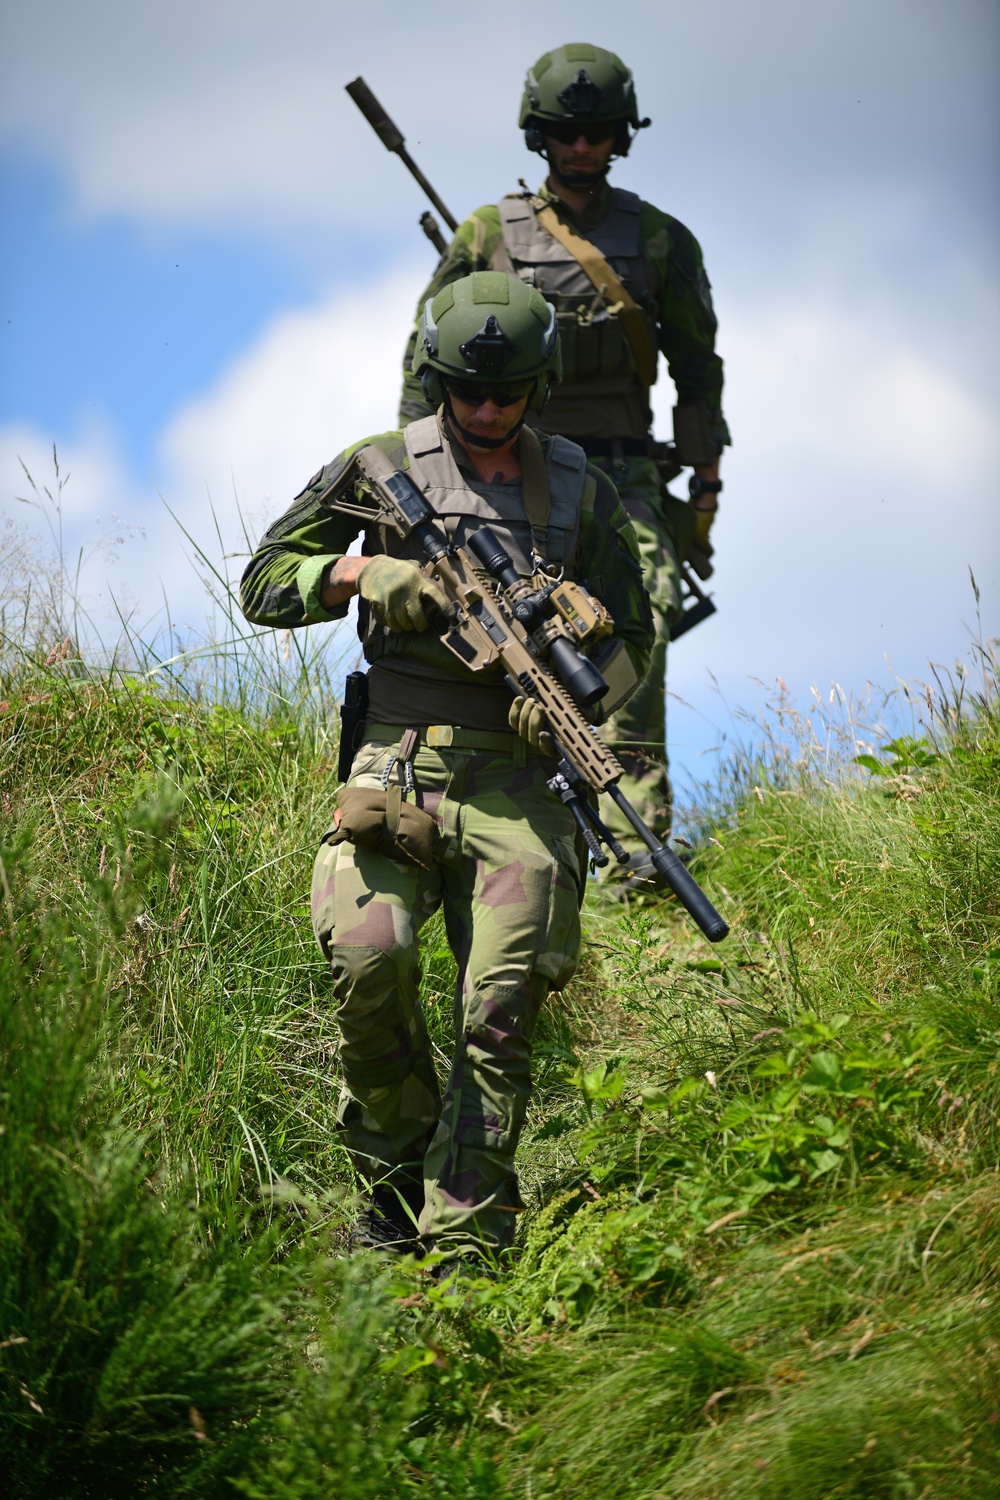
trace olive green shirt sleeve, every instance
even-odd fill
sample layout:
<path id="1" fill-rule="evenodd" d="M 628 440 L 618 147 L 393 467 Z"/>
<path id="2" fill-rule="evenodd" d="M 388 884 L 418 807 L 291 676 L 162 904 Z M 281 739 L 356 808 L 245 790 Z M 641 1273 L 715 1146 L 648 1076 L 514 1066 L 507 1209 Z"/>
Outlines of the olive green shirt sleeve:
<path id="1" fill-rule="evenodd" d="M 490 268 L 492 258 L 502 239 L 499 211 L 496 205 L 485 205 L 466 218 L 457 230 L 445 254 L 440 260 L 431 280 L 418 301 L 414 323 L 406 348 L 403 364 L 403 383 L 399 414 L 400 427 L 404 427 L 413 421 L 432 414 L 433 408 L 428 404 L 419 380 L 412 372 L 411 365 L 415 350 L 421 312 L 427 299 L 435 297 L 442 288 L 474 272 Z"/>
<path id="2" fill-rule="evenodd" d="M 241 579 L 240 596 L 242 612 L 251 623 L 279 628 L 291 628 L 346 617 L 348 602 L 328 611 L 319 603 L 323 577 L 328 567 L 344 555 L 365 527 L 361 520 L 318 504 L 322 493 L 340 476 L 353 453 L 367 442 L 380 447 L 399 468 L 409 466 L 401 433 L 393 432 L 362 440 L 345 450 L 313 477 L 285 514 L 268 529 L 251 558 Z"/>
<path id="3" fill-rule="evenodd" d="M 714 349 L 718 324 L 701 249 L 694 235 L 679 221 L 645 202 L 642 209 L 641 234 L 645 251 L 657 270 L 660 282 L 660 297 L 657 320 L 660 346 L 677 391 L 678 403 L 701 401 L 708 407 L 713 431 L 721 447 L 731 440 L 722 412 L 723 362 Z"/>

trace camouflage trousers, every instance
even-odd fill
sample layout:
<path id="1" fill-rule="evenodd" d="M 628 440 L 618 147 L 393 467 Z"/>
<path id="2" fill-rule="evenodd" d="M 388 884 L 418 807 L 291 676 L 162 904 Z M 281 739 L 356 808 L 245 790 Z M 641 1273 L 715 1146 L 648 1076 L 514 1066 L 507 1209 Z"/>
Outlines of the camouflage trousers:
<path id="1" fill-rule="evenodd" d="M 652 459 L 634 456 L 615 461 L 604 457 L 589 460 L 608 474 L 616 486 L 638 537 L 645 586 L 650 596 L 655 626 L 655 639 L 647 677 L 626 703 L 600 731 L 627 771 L 619 786 L 653 831 L 663 839 L 670 830 L 672 797 L 667 765 L 666 734 L 666 666 L 670 630 L 681 605 L 680 570 L 674 544 L 667 530 L 661 494 L 660 476 Z M 601 816 L 627 849 L 643 849 L 631 826 L 607 796 L 601 802 Z"/>
<path id="2" fill-rule="evenodd" d="M 572 977 L 580 947 L 579 905 L 582 875 L 571 814 L 547 788 L 544 767 L 513 734 L 479 735 L 440 727 L 424 732 L 412 761 L 418 802 L 435 820 L 437 832 L 433 867 L 427 871 L 350 843 L 322 844 L 313 868 L 312 909 L 314 932 L 330 963 L 337 1010 L 342 1087 L 338 1120 L 358 1172 L 368 1183 L 389 1182 L 411 1203 L 422 1183 L 421 1241 L 458 1256 L 510 1245 L 520 1201 L 513 1161 L 531 1090 L 531 1043 L 540 1007 L 547 994 Z M 442 1099 L 419 997 L 418 933 L 426 920 L 440 906 L 457 966 L 454 1060 Z M 355 757 L 348 785 L 376 788 L 399 744 L 367 740 Z M 458 743 L 431 749 L 424 740 L 450 736 Z"/>

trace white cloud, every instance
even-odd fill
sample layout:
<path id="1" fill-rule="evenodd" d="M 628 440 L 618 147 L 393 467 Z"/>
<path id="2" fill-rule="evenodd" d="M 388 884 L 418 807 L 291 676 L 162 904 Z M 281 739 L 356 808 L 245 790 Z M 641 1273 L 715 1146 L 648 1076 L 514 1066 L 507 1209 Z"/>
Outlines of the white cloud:
<path id="1" fill-rule="evenodd" d="M 333 293 L 317 305 L 278 316 L 228 366 L 209 390 L 192 399 L 171 417 L 159 438 L 157 472 L 144 478 L 129 474 L 109 431 L 94 429 L 59 441 L 59 469 L 70 477 L 62 492 L 66 558 L 72 572 L 79 549 L 84 549 L 83 597 L 102 622 L 102 633 L 113 632 L 116 615 L 110 596 L 139 603 L 138 619 L 162 616 L 165 593 L 175 623 L 202 624 L 208 601 L 186 532 L 214 563 L 227 554 L 229 575 L 238 580 L 246 553 L 241 516 L 253 536 L 281 514 L 315 471 L 351 441 L 395 427 L 403 348 L 420 273 L 400 269 L 373 285 Z M 18 460 L 22 457 L 40 490 L 45 484 L 56 494 L 51 441 L 22 423 L 0 430 L 0 496 L 33 496 Z M 4 505 L 17 520 L 31 520 L 44 539 L 46 509 L 55 524 L 54 505 L 42 498 L 42 509 Z M 109 549 L 95 545 L 109 533 L 122 541 Z"/>
<path id="2" fill-rule="evenodd" d="M 803 7 L 800 0 L 703 0 L 695 7 L 628 0 L 617 7 L 611 36 L 605 6 L 591 0 L 541 14 L 531 0 L 509 0 L 501 15 L 466 20 L 443 0 L 416 7 L 396 0 L 361 7 L 322 0 L 169 0 L 36 0 L 5 8 L 0 25 L 0 130 L 51 154 L 71 175 L 76 201 L 84 211 L 247 224 L 267 234 L 318 224 L 351 228 L 353 216 L 398 203 L 405 219 L 419 198 L 345 97 L 343 84 L 363 72 L 459 213 L 508 188 L 528 163 L 513 126 L 524 70 L 535 55 L 575 33 L 616 47 L 637 72 L 640 104 L 658 126 L 639 146 L 645 188 L 654 200 L 704 198 L 707 186 L 770 195 L 778 165 L 798 164 L 794 194 L 821 196 L 830 177 L 905 160 L 918 172 L 964 172 L 962 142 L 989 141 L 988 105 L 996 11 L 986 0 L 881 0 L 844 0 L 836 7 Z"/>
<path id="3" fill-rule="evenodd" d="M 952 661 L 968 647 L 963 623 L 975 615 L 968 568 L 972 567 L 983 592 L 983 626 L 994 634 L 1000 629 L 1000 445 L 989 393 L 959 382 L 898 327 L 860 315 L 850 303 L 821 305 L 787 298 L 733 311 L 726 321 L 727 409 L 737 442 L 724 461 L 725 489 L 715 533 L 718 567 L 711 585 L 721 613 L 678 644 L 671 656 L 671 688 L 684 698 L 705 701 L 710 669 L 732 701 L 745 701 L 747 680 L 785 678 L 801 693 L 810 683 L 887 681 L 886 656 L 903 676 L 921 673 L 928 659 Z"/>
<path id="4" fill-rule="evenodd" d="M 377 283 L 334 293 L 317 306 L 278 316 L 225 371 L 210 391 L 190 402 L 171 418 L 159 441 L 161 493 L 189 531 L 200 538 L 209 532 L 209 505 L 214 509 L 227 544 L 239 546 L 239 513 L 250 519 L 252 532 L 280 516 L 314 472 L 350 442 L 396 426 L 404 342 L 412 317 L 419 272 L 399 269 Z"/>
<path id="5" fill-rule="evenodd" d="M 7 604 L 24 599 L 29 583 L 34 598 L 43 595 L 56 600 L 68 624 L 75 600 L 84 617 L 92 617 L 105 640 L 118 638 L 118 609 L 130 614 L 141 590 L 134 577 L 133 564 L 144 545 L 134 481 L 122 459 L 114 433 L 95 424 L 57 444 L 27 424 L 20 423 L 0 426 L 0 510 L 9 520 L 0 543 L 0 593 Z"/>

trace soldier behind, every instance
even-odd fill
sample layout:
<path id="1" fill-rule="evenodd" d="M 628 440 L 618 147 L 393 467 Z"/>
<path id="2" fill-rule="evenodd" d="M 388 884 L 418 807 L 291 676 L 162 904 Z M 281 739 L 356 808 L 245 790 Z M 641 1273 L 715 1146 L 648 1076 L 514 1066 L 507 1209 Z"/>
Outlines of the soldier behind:
<path id="1" fill-rule="evenodd" d="M 554 769 L 538 704 L 512 698 L 501 672 L 473 673 L 446 650 L 431 624 L 445 597 L 416 565 L 423 555 L 386 528 L 367 528 L 362 557 L 345 555 L 364 522 L 317 505 L 318 496 L 341 474 L 356 444 L 321 470 L 262 540 L 242 579 L 242 606 L 250 621 L 280 628 L 341 619 L 352 596 L 360 594 L 359 627 L 370 668 L 369 716 L 348 786 L 402 798 L 433 818 L 433 851 L 423 867 L 345 839 L 348 816 L 328 831 L 315 862 L 312 901 L 314 930 L 334 976 L 343 1085 L 339 1118 L 346 1145 L 370 1194 L 355 1242 L 413 1249 L 414 1230 L 401 1201 L 418 1217 L 421 1243 L 455 1258 L 493 1256 L 511 1243 L 519 1200 L 513 1160 L 529 1097 L 532 1033 L 544 998 L 573 974 L 581 941 L 578 910 L 584 876 L 571 814 L 545 784 Z M 608 476 L 588 465 L 582 449 L 562 437 L 538 437 L 523 423 L 529 410 L 540 411 L 560 367 L 555 315 L 539 293 L 503 273 L 486 271 L 444 287 L 424 309 L 413 370 L 436 414 L 370 440 L 409 473 L 457 542 L 488 523 L 527 577 L 538 559 L 588 584 L 607 606 L 635 683 L 646 674 L 653 633 L 634 532 Z M 458 966 L 455 1057 L 443 1102 L 418 997 L 418 932 L 439 906 Z"/>
<path id="2" fill-rule="evenodd" d="M 613 479 L 635 528 L 656 619 L 656 641 L 648 680 L 603 732 L 628 772 L 621 788 L 661 839 L 670 831 L 670 786 L 666 768 L 665 677 L 669 632 L 680 606 L 679 563 L 697 549 L 710 555 L 709 532 L 717 509 L 719 455 L 730 437 L 721 411 L 723 363 L 714 351 L 716 322 L 699 244 L 683 224 L 628 191 L 610 188 L 606 180 L 611 159 L 628 154 L 633 132 L 651 122 L 639 119 L 631 74 L 617 56 L 601 48 L 575 43 L 542 56 L 528 73 L 519 119 L 528 147 L 546 157 L 550 173 L 537 195 L 513 194 L 477 210 L 461 224 L 421 302 L 452 281 L 486 267 L 510 271 L 537 288 L 556 309 L 563 359 L 563 380 L 544 412 L 529 417 L 538 429 L 571 437 Z M 674 419 L 677 461 L 694 468 L 691 507 L 666 494 L 653 454 L 649 389 L 656 376 L 657 350 L 662 350 L 679 397 Z M 430 408 L 411 366 L 416 333 L 408 347 L 400 414 L 401 425 L 425 416 Z M 608 804 L 601 812 L 626 846 L 639 849 L 631 830 Z M 646 855 L 637 853 L 633 864 L 645 873 Z M 575 238 L 568 247 L 559 236 L 568 229 Z"/>

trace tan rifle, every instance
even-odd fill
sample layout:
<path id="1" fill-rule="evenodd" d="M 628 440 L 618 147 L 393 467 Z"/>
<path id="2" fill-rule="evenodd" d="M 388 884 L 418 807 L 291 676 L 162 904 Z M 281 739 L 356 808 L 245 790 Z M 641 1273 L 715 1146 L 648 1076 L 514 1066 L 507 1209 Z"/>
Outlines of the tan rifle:
<path id="1" fill-rule="evenodd" d="M 407 473 L 397 469 L 379 448 L 369 444 L 356 451 L 339 477 L 319 496 L 319 505 L 362 518 L 368 524 L 390 525 L 402 539 L 412 538 L 429 559 L 422 569 L 450 601 L 441 633 L 443 644 L 473 672 L 501 666 L 512 693 L 539 701 L 556 748 L 558 764 L 547 785 L 569 808 L 596 865 L 607 866 L 604 843 L 623 865 L 630 858 L 596 813 L 593 794 L 607 793 L 649 849 L 652 864 L 712 943 L 727 936 L 727 924 L 677 856 L 653 834 L 617 786 L 625 770 L 596 734 L 578 705 L 590 708 L 604 696 L 608 686 L 594 664 L 578 651 L 572 624 L 565 621 L 552 597 L 559 589 L 537 591 L 517 573 L 509 556 L 486 526 L 469 537 L 470 553 L 450 541 L 428 502 Z"/>

